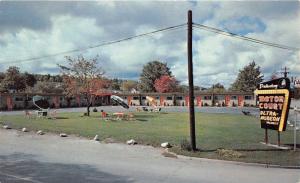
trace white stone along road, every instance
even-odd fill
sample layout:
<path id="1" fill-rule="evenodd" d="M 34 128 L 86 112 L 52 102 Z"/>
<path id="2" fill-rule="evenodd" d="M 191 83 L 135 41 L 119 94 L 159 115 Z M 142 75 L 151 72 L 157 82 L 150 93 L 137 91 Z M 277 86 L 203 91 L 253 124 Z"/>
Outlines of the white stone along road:
<path id="1" fill-rule="evenodd" d="M 33 132 L 26 133 L 21 131 L 0 129 L 0 183 L 16 183 L 23 182 L 28 183 L 32 182 L 37 183 L 46 182 L 61 183 L 66 182 L 71 183 L 94 182 L 99 182 L 103 183 L 110 182 L 140 182 L 144 183 L 151 182 L 168 182 L 173 183 L 177 182 L 184 183 L 190 182 L 205 183 L 256 183 L 260 183 L 264 182 L 273 183 L 295 183 L 300 182 L 300 169 L 267 168 L 263 166 L 251 165 L 220 161 L 184 157 L 172 158 L 165 157 L 161 155 L 164 150 L 145 146 L 131 146 L 123 144 L 105 144 L 90 140 L 71 136 L 63 138 L 53 134 L 46 134 L 42 136 L 37 135 Z"/>

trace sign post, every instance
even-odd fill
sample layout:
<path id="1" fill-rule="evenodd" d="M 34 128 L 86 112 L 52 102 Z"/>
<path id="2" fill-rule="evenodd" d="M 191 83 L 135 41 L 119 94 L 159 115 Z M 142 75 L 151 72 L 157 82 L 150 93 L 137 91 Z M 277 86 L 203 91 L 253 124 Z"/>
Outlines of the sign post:
<path id="1" fill-rule="evenodd" d="M 296 138 L 297 140 L 296 136 L 297 124 L 297 108 L 296 107 L 294 108 L 295 114 L 294 128 L 294 151 L 296 151 Z"/>
<path id="2" fill-rule="evenodd" d="M 285 77 L 265 82 L 259 84 L 258 88 L 255 92 L 258 97 L 260 113 L 261 127 L 265 129 L 265 143 L 268 144 L 268 129 L 275 130 L 279 131 L 277 135 L 278 139 L 277 143 L 279 147 L 281 143 L 280 140 L 280 132 L 285 131 L 287 119 L 289 111 L 290 103 L 290 80 Z"/>

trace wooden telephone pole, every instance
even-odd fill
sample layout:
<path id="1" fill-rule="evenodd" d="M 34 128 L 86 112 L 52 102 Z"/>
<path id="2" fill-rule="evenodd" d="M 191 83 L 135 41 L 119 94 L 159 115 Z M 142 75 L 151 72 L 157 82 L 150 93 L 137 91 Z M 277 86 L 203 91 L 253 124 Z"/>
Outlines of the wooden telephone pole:
<path id="1" fill-rule="evenodd" d="M 188 25 L 187 38 L 187 42 L 188 70 L 189 90 L 189 110 L 190 130 L 190 136 L 191 146 L 193 151 L 196 151 L 196 145 L 195 126 L 195 120 L 194 101 L 194 92 L 193 73 L 193 63 L 192 44 L 192 23 L 193 25 L 192 18 L 192 12 L 190 9 L 188 12 L 188 22 L 187 27 Z"/>

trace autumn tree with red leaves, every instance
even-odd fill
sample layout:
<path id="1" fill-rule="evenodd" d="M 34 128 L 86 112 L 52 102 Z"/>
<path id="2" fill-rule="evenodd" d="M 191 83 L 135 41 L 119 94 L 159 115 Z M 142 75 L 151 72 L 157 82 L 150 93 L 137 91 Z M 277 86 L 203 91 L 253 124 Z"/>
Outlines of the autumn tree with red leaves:
<path id="1" fill-rule="evenodd" d="M 163 93 L 172 92 L 176 91 L 178 84 L 177 80 L 173 77 L 166 75 L 161 76 L 160 78 L 155 80 L 155 82 L 154 86 L 157 92 Z"/>
<path id="2" fill-rule="evenodd" d="M 67 96 L 71 96 L 74 97 L 78 95 L 82 95 L 85 97 L 87 104 L 87 116 L 91 115 L 90 114 L 90 108 L 92 104 L 93 98 L 95 97 L 95 93 L 100 91 L 108 86 L 108 81 L 103 77 L 104 73 L 101 67 L 97 65 L 98 56 L 94 58 L 90 59 L 86 59 L 80 54 L 77 58 L 73 58 L 68 56 L 64 58 L 66 58 L 69 64 L 66 66 L 59 65 L 60 68 L 63 75 L 64 81 L 66 88 L 65 88 Z"/>

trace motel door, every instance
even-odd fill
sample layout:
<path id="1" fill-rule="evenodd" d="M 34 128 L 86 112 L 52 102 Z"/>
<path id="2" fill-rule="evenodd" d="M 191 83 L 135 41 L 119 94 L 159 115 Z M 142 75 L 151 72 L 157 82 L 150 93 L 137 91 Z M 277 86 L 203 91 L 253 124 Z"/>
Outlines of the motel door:
<path id="1" fill-rule="evenodd" d="M 202 105 L 201 97 L 200 96 L 196 97 L 197 105 L 197 106 L 201 107 Z"/>
<path id="2" fill-rule="evenodd" d="M 225 97 L 225 105 L 228 106 L 230 105 L 230 97 L 231 96 L 227 95 Z"/>
<path id="3" fill-rule="evenodd" d="M 7 96 L 7 104 L 8 110 L 12 110 L 13 108 L 13 103 L 12 96 Z"/>
<path id="4" fill-rule="evenodd" d="M 164 96 L 160 96 L 160 106 L 164 106 L 165 98 Z"/>
<path id="5" fill-rule="evenodd" d="M 186 96 L 185 99 L 185 105 L 188 106 L 189 106 L 189 96 Z"/>
<path id="6" fill-rule="evenodd" d="M 242 96 L 238 96 L 238 106 L 244 106 L 244 97 Z"/>

